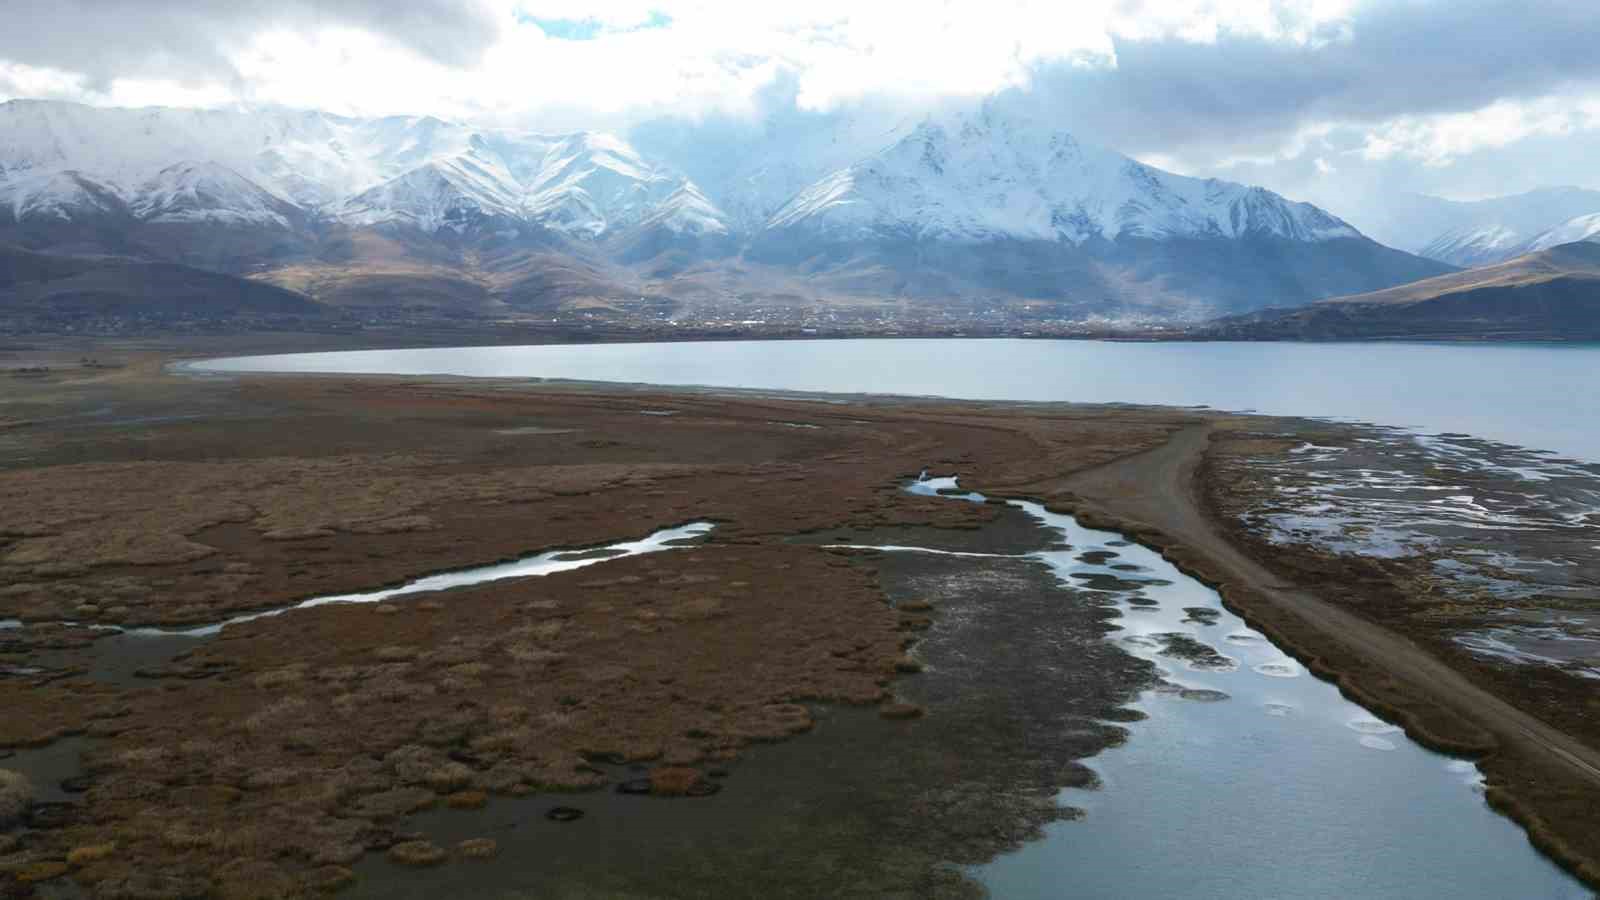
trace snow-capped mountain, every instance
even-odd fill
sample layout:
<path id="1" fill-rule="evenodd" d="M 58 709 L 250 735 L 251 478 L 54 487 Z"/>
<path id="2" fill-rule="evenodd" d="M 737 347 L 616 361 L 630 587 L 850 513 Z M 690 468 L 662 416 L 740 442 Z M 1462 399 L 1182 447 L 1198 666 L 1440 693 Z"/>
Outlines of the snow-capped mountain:
<path id="1" fill-rule="evenodd" d="M 1457 266 L 1472 267 L 1495 264 L 1552 244 L 1532 246 L 1540 237 L 1577 218 L 1600 212 L 1600 192 L 1573 187 L 1550 187 L 1515 195 L 1472 201 L 1455 201 L 1419 195 L 1393 197 L 1386 212 L 1390 221 L 1373 224 L 1380 239 L 1387 237 L 1392 245 Z"/>
<path id="2" fill-rule="evenodd" d="M 65 103 L 14 101 L 0 105 L 0 201 L 8 201 L 16 221 L 39 215 L 71 218 L 74 209 L 93 210 L 92 195 L 101 192 L 122 202 L 136 219 L 286 226 L 294 214 L 352 226 L 408 226 L 430 233 L 446 228 L 462 231 L 482 221 L 543 226 L 574 236 L 596 238 L 652 218 L 677 231 L 726 230 L 725 215 L 683 176 L 645 159 L 617 136 L 594 133 L 555 135 L 479 129 L 430 117 L 348 118 L 313 112 L 270 110 L 97 109 Z"/>
<path id="3" fill-rule="evenodd" d="M 1516 255 L 1515 250 L 1526 242 L 1527 236 L 1503 224 L 1471 225 L 1446 231 L 1420 250 L 1420 255 L 1465 267 L 1473 267 L 1495 263 Z"/>
<path id="4" fill-rule="evenodd" d="M 840 239 L 864 239 L 889 234 L 974 242 L 998 238 L 1068 242 L 1079 246 L 1090 240 L 1275 237 L 1306 243 L 1361 236 L 1353 227 L 1309 204 L 1291 202 L 1264 189 L 1211 179 L 1197 179 L 1167 173 L 1103 148 L 1085 145 L 1066 133 L 1029 121 L 999 115 L 986 108 L 977 113 L 924 122 L 894 144 L 853 165 L 831 172 L 798 194 L 770 219 L 767 228 L 818 230 Z"/>
<path id="5" fill-rule="evenodd" d="M 164 259 L 272 278 L 281 269 L 285 284 L 327 284 L 344 291 L 364 276 L 363 303 L 384 295 L 425 269 L 481 302 L 486 287 L 516 281 L 520 305 L 543 303 L 537 291 L 637 293 L 639 279 L 670 293 L 675 275 L 687 271 L 725 296 L 893 295 L 936 303 L 999 295 L 1056 304 L 1068 314 L 1135 304 L 1153 314 L 1194 315 L 1371 290 L 1447 271 L 1445 267 L 1380 246 L 1326 211 L 1249 185 L 1174 175 L 1080 140 L 1037 111 L 994 102 L 900 119 L 856 113 L 788 113 L 723 129 L 703 122 L 646 123 L 626 136 L 592 131 L 562 134 L 480 127 L 428 117 L 355 118 L 283 109 L 103 109 L 56 102 L 14 101 L 0 105 L 0 242 Z M 312 277 L 328 265 L 341 268 L 338 277 Z"/>
<path id="6" fill-rule="evenodd" d="M 71 170 L 37 173 L 23 171 L 19 176 L 0 182 L 0 213 L 8 213 L 15 221 L 64 222 L 93 217 L 102 217 L 126 212 L 126 205 L 114 188 Z"/>
<path id="7" fill-rule="evenodd" d="M 1530 234 L 1526 229 L 1518 230 L 1503 224 L 1464 227 L 1441 235 L 1421 251 L 1421 255 L 1466 267 L 1491 265 L 1562 244 L 1588 240 L 1600 234 L 1600 211 L 1574 217 L 1552 227 Z"/>
<path id="8" fill-rule="evenodd" d="M 233 170 L 213 162 L 186 162 L 166 167 L 136 187 L 129 208 L 134 217 L 147 222 L 179 222 L 288 228 L 300 212 L 291 202 L 273 194 Z"/>
<path id="9" fill-rule="evenodd" d="M 1564 244 L 1579 242 L 1600 242 L 1600 212 L 1576 217 L 1535 237 L 1521 248 L 1521 254 L 1546 250 Z"/>

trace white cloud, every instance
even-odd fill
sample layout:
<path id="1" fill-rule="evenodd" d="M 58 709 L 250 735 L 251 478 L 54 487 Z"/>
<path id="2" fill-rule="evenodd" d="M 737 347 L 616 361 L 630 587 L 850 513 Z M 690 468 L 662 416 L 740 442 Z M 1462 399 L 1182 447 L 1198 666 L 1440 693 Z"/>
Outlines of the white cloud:
<path id="1" fill-rule="evenodd" d="M 963 100 L 1019 86 L 1050 120 L 1165 169 L 1262 183 L 1291 194 L 1338 190 L 1364 178 L 1380 184 L 1375 193 L 1472 180 L 1471 191 L 1495 189 L 1494 154 L 1509 160 L 1563 134 L 1600 137 L 1600 22 L 1571 0 L 805 0 L 795 3 L 736 0 L 420 0 L 400 6 L 375 0 L 283 0 L 267 5 L 194 4 L 185 0 L 15 0 L 29 28 L 0 33 L 0 97 L 54 97 L 104 105 L 277 104 L 355 114 L 424 114 L 549 130 L 618 129 L 665 114 L 692 117 L 769 109 L 775 98 L 811 111 L 853 106 L 899 117 L 945 99 Z M 1565 172 L 1593 173 L 1593 166 L 1574 149 Z M 1500 166 L 1506 177 L 1557 177 L 1525 173 L 1508 162 Z"/>
<path id="2" fill-rule="evenodd" d="M 48 99 L 79 99 L 85 92 L 84 79 L 81 75 L 54 68 L 33 66 L 0 60 L 0 100 L 19 98 Z"/>
<path id="3" fill-rule="evenodd" d="M 1499 148 L 1534 137 L 1570 135 L 1600 129 L 1600 92 L 1576 95 L 1559 94 L 1528 100 L 1499 100 L 1473 111 L 1425 116 L 1400 116 L 1380 124 L 1369 131 L 1359 153 L 1366 160 L 1409 158 L 1434 167 L 1447 166 L 1462 156 L 1486 149 Z"/>
<path id="4" fill-rule="evenodd" d="M 359 19 L 266 21 L 255 35 L 218 31 L 214 45 L 194 48 L 195 57 L 221 56 L 233 70 L 204 80 L 187 71 L 182 84 L 156 70 L 117 74 L 104 83 L 53 86 L 86 102 L 124 104 L 266 102 L 362 113 L 426 112 L 459 116 L 490 115 L 530 119 L 592 112 L 605 118 L 740 108 L 781 71 L 794 74 L 800 106 L 820 110 L 868 96 L 919 99 L 975 96 L 1026 83 L 1038 65 L 1062 62 L 1092 67 L 1115 66 L 1114 38 L 1212 42 L 1224 34 L 1311 45 L 1349 17 L 1351 0 L 1086 0 L 1070 4 L 1052 0 L 880 0 L 808 0 L 802 4 L 714 0 L 471 0 L 472 14 L 490 24 L 473 33 L 494 37 L 475 55 L 424 52 L 425 27 L 383 30 Z M 594 24 L 577 40 L 564 39 L 552 24 Z M 169 40 L 158 51 L 173 54 Z"/>

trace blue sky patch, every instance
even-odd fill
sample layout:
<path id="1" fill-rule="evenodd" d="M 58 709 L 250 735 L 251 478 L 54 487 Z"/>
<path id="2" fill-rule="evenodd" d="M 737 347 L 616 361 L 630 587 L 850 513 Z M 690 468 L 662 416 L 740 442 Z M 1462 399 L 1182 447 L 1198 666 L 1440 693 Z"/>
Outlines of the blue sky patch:
<path id="1" fill-rule="evenodd" d="M 608 27 L 598 19 L 555 19 L 518 15 L 519 22 L 535 24 L 549 37 L 565 40 L 583 41 L 596 39 L 603 34 L 623 33 L 668 27 L 672 21 L 671 17 L 659 11 L 652 11 L 644 22 L 622 28 Z"/>

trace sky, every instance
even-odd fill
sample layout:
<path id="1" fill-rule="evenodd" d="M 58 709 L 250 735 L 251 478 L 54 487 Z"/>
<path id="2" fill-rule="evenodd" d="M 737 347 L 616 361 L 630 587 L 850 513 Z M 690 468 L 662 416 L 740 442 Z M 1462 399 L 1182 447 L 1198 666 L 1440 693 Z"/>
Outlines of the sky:
<path id="1" fill-rule="evenodd" d="M 904 115 L 935 104 L 973 102 L 999 92 L 1033 104 L 1079 136 L 1173 171 L 1257 183 L 1348 216 L 1400 191 L 1472 199 L 1567 183 L 1600 189 L 1600 16 L 1593 0 L 811 0 L 799 3 L 740 0 L 294 0 L 250 4 L 211 0 L 7 0 L 7 27 L 0 30 L 0 98 L 50 98 L 114 106 L 270 104 L 362 115 L 419 114 L 554 131 L 588 127 L 622 131 L 661 116 L 708 120 L 860 108 Z"/>

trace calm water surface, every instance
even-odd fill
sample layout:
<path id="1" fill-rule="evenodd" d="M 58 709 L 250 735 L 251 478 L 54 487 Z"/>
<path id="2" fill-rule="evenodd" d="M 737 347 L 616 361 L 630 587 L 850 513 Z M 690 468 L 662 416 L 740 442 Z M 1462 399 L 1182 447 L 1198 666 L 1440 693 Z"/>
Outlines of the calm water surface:
<path id="1" fill-rule="evenodd" d="M 1163 668 L 1167 679 L 1188 689 L 1218 691 L 1228 698 L 1206 702 L 1150 691 L 1136 705 L 1152 718 L 1130 725 L 1131 740 L 1088 761 L 1104 782 L 1098 791 L 1064 790 L 1062 802 L 1087 810 L 1085 820 L 1052 825 L 1045 838 L 974 872 L 996 897 L 1037 899 L 1138 897 L 1237 898 L 1586 898 L 1592 894 L 1530 846 L 1520 828 L 1486 806 L 1475 766 L 1427 750 L 1345 698 L 1222 607 L 1217 592 L 1180 572 L 1157 553 L 1031 503 L 1018 503 L 1073 547 L 1037 554 L 1066 582 L 1076 573 L 1103 573 L 1158 582 L 1117 600 L 1123 615 L 1110 639 Z M 1159 653 L 1163 635 L 1184 634 L 1217 649 L 1226 661 L 1213 666 L 1192 666 Z M 1142 570 L 1132 575 L 1079 559 L 1085 550 L 1113 550 L 1112 564 L 1137 564 Z M 1211 609 L 1215 624 L 1196 622 L 1186 610 Z M 1131 605 L 1127 596 L 1142 596 L 1157 606 Z"/>
<path id="2" fill-rule="evenodd" d="M 269 371 L 522 377 L 825 392 L 930 395 L 970 399 L 1195 405 L 1289 415 L 1350 419 L 1429 432 L 1457 432 L 1600 462 L 1600 344 L 1252 343 L 1135 343 L 1010 339 L 870 340 L 699 342 L 359 351 L 236 358 L 203 363 L 202 368 L 215 371 Z"/>

